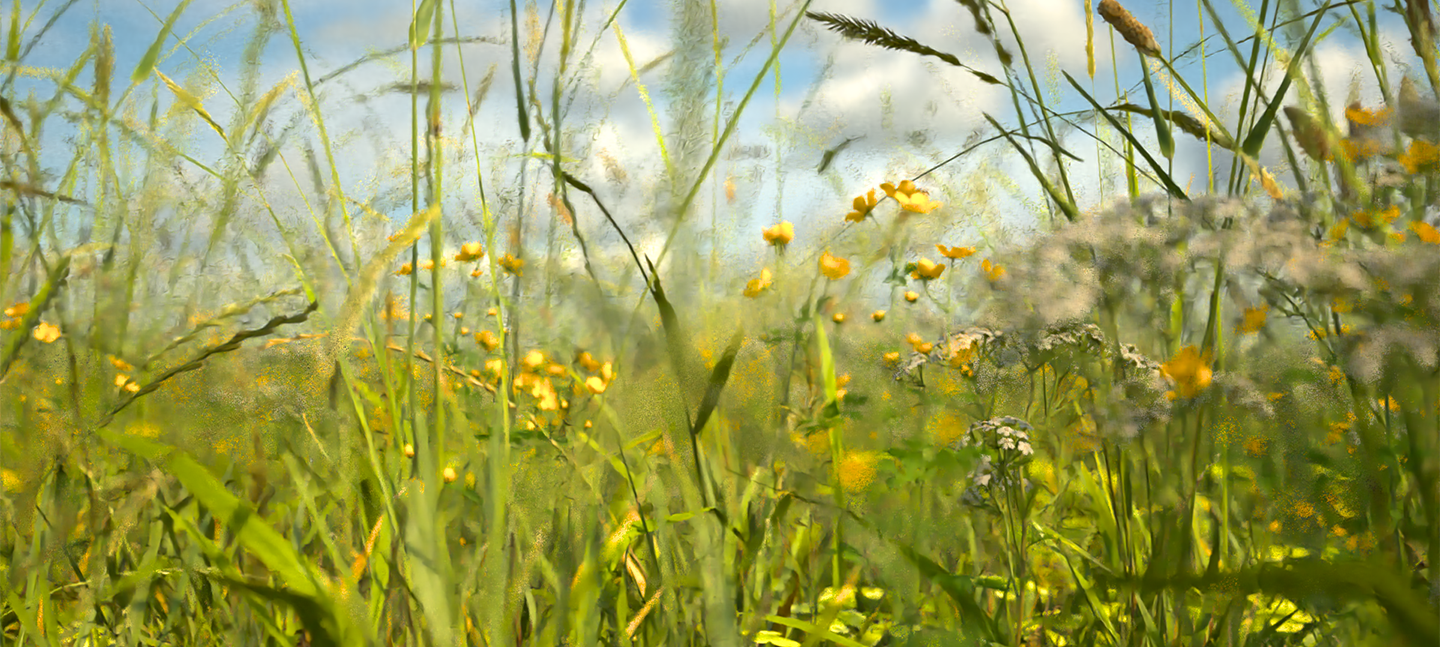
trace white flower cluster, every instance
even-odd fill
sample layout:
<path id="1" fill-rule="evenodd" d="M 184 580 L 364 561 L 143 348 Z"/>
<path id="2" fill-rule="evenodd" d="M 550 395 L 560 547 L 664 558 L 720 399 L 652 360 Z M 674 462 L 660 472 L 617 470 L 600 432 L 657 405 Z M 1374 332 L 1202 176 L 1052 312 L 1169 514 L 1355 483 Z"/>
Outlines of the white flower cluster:
<path id="1" fill-rule="evenodd" d="M 1034 452 L 1031 435 L 1034 430 L 1030 424 L 1017 418 L 1006 416 L 972 423 L 968 433 L 955 442 L 960 447 L 973 446 L 981 450 L 980 462 L 968 476 L 968 485 L 962 495 L 962 502 L 973 506 L 997 510 L 991 488 L 1014 485 L 1024 486 L 1021 467 L 1029 461 Z"/>

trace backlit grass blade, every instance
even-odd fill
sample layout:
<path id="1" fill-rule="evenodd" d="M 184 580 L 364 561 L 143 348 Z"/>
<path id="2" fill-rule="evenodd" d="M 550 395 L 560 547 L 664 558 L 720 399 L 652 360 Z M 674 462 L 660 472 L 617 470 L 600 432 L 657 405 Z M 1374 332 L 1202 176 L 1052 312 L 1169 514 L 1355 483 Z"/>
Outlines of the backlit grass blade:
<path id="1" fill-rule="evenodd" d="M 1158 163 L 1128 129 L 1124 127 L 1104 108 L 1072 77 L 1066 72 L 1061 72 L 1074 88 L 1119 132 L 1123 135 L 1133 148 L 1137 152 L 1145 159 L 1170 194 L 1176 197 L 1188 201 L 1189 197 L 1185 193 L 1173 180 L 1165 170 L 1163 166 Z"/>
<path id="2" fill-rule="evenodd" d="M 169 14 L 156 38 L 141 58 L 131 76 L 132 83 L 138 83 L 149 77 L 157 62 L 159 55 L 170 35 L 175 23 L 188 6 L 193 0 L 182 0 L 178 6 Z M 12 48 L 18 48 L 17 39 L 12 39 L 11 44 Z M 15 31 L 12 23 L 12 36 Z"/>
<path id="3" fill-rule="evenodd" d="M 1242 144 L 1241 149 L 1246 155 L 1257 157 L 1292 82 L 1293 78 L 1297 73 L 1311 40 L 1330 6 L 1328 1 L 1316 14 L 1313 22 L 1294 52 L 1290 56 L 1290 60 L 1280 83 L 1265 110 L 1259 117 Z"/>

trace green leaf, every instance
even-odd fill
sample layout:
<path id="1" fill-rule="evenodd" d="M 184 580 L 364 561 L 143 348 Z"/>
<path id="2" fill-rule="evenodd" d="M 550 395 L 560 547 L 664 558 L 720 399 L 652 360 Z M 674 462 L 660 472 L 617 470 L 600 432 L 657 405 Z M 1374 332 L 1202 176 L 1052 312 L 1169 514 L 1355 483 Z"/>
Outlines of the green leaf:
<path id="1" fill-rule="evenodd" d="M 421 0 L 411 24 L 409 34 L 409 43 L 412 50 L 420 48 L 427 43 L 434 19 L 435 10 L 437 4 L 436 0 Z"/>
<path id="2" fill-rule="evenodd" d="M 1328 2 L 1316 12 L 1314 21 L 1292 56 L 1283 78 L 1265 111 L 1257 121 L 1242 145 L 1242 152 L 1252 157 L 1257 157 L 1265 138 L 1274 122 L 1281 103 L 1285 97 L 1294 75 L 1298 68 L 1305 52 L 1322 19 L 1330 7 Z"/>
<path id="3" fill-rule="evenodd" d="M 165 43 L 168 39 L 175 22 L 193 0 L 183 0 L 180 4 L 173 10 L 164 23 L 155 40 L 143 56 L 131 76 L 132 83 L 138 83 L 149 77 L 155 66 L 160 53 Z"/>
<path id="4" fill-rule="evenodd" d="M 766 616 L 766 621 L 802 630 L 811 635 L 844 647 L 868 647 L 854 640 L 838 634 L 812 623 L 792 618 L 775 615 Z"/>

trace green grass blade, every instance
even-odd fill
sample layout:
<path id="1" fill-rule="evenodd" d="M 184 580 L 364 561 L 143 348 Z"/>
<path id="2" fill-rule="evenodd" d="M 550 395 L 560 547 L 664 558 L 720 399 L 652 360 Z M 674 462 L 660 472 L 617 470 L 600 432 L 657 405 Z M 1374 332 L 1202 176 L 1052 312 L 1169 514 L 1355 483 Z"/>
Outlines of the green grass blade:
<path id="1" fill-rule="evenodd" d="M 132 83 L 138 83 L 149 77 L 157 62 L 159 55 L 170 35 L 175 23 L 188 6 L 193 0 L 183 0 L 180 4 L 172 11 L 165 21 L 157 37 L 139 61 L 131 76 Z M 12 48 L 18 48 L 18 41 L 12 38 L 11 44 Z M 15 30 L 12 22 L 12 36 Z M 18 18 L 18 0 L 17 1 L 17 13 L 16 18 Z"/>

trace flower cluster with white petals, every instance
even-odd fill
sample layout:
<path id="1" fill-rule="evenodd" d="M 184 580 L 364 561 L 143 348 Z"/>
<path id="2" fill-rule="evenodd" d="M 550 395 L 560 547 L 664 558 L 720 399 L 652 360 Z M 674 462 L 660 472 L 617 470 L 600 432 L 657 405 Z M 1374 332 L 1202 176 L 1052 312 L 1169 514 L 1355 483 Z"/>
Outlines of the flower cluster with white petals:
<path id="1" fill-rule="evenodd" d="M 1001 486 L 1023 485 L 1023 465 L 1029 462 L 1034 452 L 1031 435 L 1034 429 L 1027 421 L 1007 416 L 975 422 L 971 425 L 969 431 L 953 444 L 954 448 L 974 446 L 982 451 L 980 462 L 968 476 L 969 484 L 962 496 L 963 502 L 974 506 L 995 509 L 993 490 Z"/>

